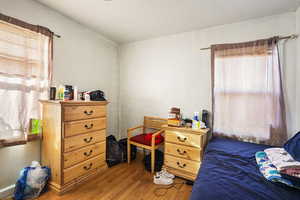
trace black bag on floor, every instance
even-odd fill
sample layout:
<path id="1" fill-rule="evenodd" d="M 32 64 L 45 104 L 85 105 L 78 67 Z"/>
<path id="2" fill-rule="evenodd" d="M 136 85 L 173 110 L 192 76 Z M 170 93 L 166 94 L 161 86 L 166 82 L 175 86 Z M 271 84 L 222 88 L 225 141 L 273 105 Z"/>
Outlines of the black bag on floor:
<path id="1" fill-rule="evenodd" d="M 155 167 L 154 171 L 161 171 L 163 164 L 164 160 L 164 156 L 163 152 L 159 150 L 155 150 Z M 147 171 L 151 171 L 151 153 L 147 155 L 146 155 L 144 159 L 144 164 Z"/>
<path id="2" fill-rule="evenodd" d="M 119 140 L 119 143 L 118 141 L 120 149 L 122 152 L 122 160 L 123 162 L 127 162 L 127 138 L 126 138 Z M 136 159 L 137 147 L 133 145 L 131 145 L 131 160 L 135 160 Z"/>
<path id="3" fill-rule="evenodd" d="M 118 143 L 115 137 L 116 136 L 111 135 L 106 138 L 106 160 L 108 167 L 111 167 L 117 164 L 122 162 L 122 153 Z"/>

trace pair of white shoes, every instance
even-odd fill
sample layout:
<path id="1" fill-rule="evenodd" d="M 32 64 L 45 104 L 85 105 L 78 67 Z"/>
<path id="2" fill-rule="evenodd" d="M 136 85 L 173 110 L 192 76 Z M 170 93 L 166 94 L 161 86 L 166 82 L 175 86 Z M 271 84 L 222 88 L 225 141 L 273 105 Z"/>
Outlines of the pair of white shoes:
<path id="1" fill-rule="evenodd" d="M 166 169 L 162 169 L 161 171 L 156 173 L 153 178 L 154 178 L 154 183 L 160 185 L 169 185 L 173 184 L 173 180 L 175 177 L 174 175 L 166 171 Z"/>

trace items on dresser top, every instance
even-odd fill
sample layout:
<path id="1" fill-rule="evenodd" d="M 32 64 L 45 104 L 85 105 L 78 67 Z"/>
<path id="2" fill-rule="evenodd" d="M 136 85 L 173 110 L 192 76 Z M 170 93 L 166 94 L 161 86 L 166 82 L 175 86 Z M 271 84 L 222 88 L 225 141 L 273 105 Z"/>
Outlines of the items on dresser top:
<path id="1" fill-rule="evenodd" d="M 107 118 L 106 111 L 107 101 L 98 102 L 70 101 L 41 101 L 43 106 L 43 129 L 42 152 L 42 164 L 51 168 L 52 172 L 51 179 L 49 184 L 52 189 L 61 194 L 73 188 L 80 183 L 97 174 L 102 170 L 106 168 L 105 158 L 106 146 L 106 122 Z"/>
<path id="2" fill-rule="evenodd" d="M 192 122 L 192 128 L 195 129 L 199 129 L 200 127 L 199 112 L 194 112 L 194 114 Z"/>
<path id="3" fill-rule="evenodd" d="M 73 100 L 74 98 L 74 93 L 73 86 L 69 85 L 59 85 L 57 92 L 57 95 L 56 92 L 56 87 L 54 86 L 50 87 L 50 98 L 48 99 L 53 100 Z"/>
<path id="4" fill-rule="evenodd" d="M 73 87 L 72 85 L 59 85 L 57 93 L 56 91 L 56 87 L 54 86 L 50 87 L 50 95 L 49 99 L 55 101 L 56 99 L 59 100 L 72 100 L 76 101 L 80 100 L 91 101 L 106 101 L 104 92 L 100 90 L 95 90 L 80 92 L 78 92 L 78 87 L 76 86 Z M 78 96 L 79 94 L 79 98 Z"/>
<path id="5" fill-rule="evenodd" d="M 199 113 L 200 112 L 194 112 L 194 116 L 192 122 L 192 128 L 195 129 L 201 129 L 199 128 L 203 129 L 207 127 L 206 126 L 204 122 L 200 120 Z"/>
<path id="6" fill-rule="evenodd" d="M 103 91 L 99 90 L 93 90 L 95 91 L 90 91 L 88 92 L 90 96 L 90 100 L 93 101 L 105 101 L 106 99 L 105 100 L 105 95 Z"/>
<path id="7" fill-rule="evenodd" d="M 180 127 L 175 127 L 163 126 L 165 133 L 165 153 L 164 164 L 167 170 L 177 176 L 182 177 L 189 180 L 195 180 L 197 174 L 201 164 L 204 149 L 207 143 L 207 134 L 210 129 L 195 129 Z"/>
<path id="8" fill-rule="evenodd" d="M 182 121 L 182 126 L 188 128 L 192 128 L 192 120 L 188 118 L 184 119 Z"/>
<path id="9" fill-rule="evenodd" d="M 180 108 L 172 107 L 169 112 L 168 117 L 168 125 L 171 126 L 177 126 L 177 127 L 181 125 L 181 119 Z"/>
<path id="10" fill-rule="evenodd" d="M 92 91 L 88 91 L 82 92 L 80 94 L 80 99 L 86 101 L 106 101 L 104 92 L 100 90 L 90 90 Z"/>
<path id="11" fill-rule="evenodd" d="M 209 121 L 208 117 L 209 115 L 207 110 L 202 110 L 202 118 L 200 121 L 200 113 L 198 112 L 194 112 L 193 119 L 191 120 L 187 118 L 185 119 L 182 118 L 183 115 L 180 112 L 180 108 L 172 107 L 169 112 L 168 115 L 168 124 L 169 126 L 178 127 L 191 127 L 194 129 L 204 129 L 209 127 Z"/>
<path id="12" fill-rule="evenodd" d="M 56 87 L 50 87 L 50 100 L 55 100 L 56 98 Z"/>
<path id="13" fill-rule="evenodd" d="M 74 93 L 73 86 L 69 85 L 65 85 L 64 98 L 64 100 L 73 100 L 74 98 L 73 99 Z"/>
<path id="14" fill-rule="evenodd" d="M 207 129 L 208 127 L 209 129 L 209 112 L 206 110 L 202 110 L 202 117 L 201 121 L 203 122 Z"/>
<path id="15" fill-rule="evenodd" d="M 59 85 L 57 93 L 57 98 L 56 99 L 60 100 L 64 100 L 64 91 L 65 89 L 63 85 Z"/>

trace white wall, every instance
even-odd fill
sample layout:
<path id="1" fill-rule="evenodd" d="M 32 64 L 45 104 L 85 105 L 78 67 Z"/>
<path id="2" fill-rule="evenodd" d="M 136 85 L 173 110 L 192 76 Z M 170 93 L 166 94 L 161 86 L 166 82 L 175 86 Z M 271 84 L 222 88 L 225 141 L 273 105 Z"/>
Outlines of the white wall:
<path id="1" fill-rule="evenodd" d="M 271 37 L 277 35 L 288 35 L 295 32 L 295 13 L 290 13 L 251 20 L 238 23 L 230 24 L 199 30 L 126 44 L 121 46 L 120 55 L 120 127 L 121 133 L 125 136 L 126 132 L 126 128 L 134 126 L 141 123 L 144 115 L 150 115 L 166 117 L 170 107 L 176 106 L 180 107 L 185 117 L 192 117 L 194 111 L 200 111 L 203 109 L 211 110 L 211 93 L 210 50 L 200 51 L 200 48 L 207 47 L 211 44 L 241 42 Z M 284 73 L 284 84 L 286 95 L 287 110 L 288 130 L 290 135 L 296 131 L 296 95 L 295 91 L 296 81 L 295 71 L 296 73 L 295 61 L 296 41 L 288 41 L 283 47 L 284 59 L 282 60 Z"/>
<path id="2" fill-rule="evenodd" d="M 100 35 L 75 22 L 32 0 L 0 0 L 0 12 L 7 15 L 23 20 L 30 23 L 46 26 L 63 37 L 59 39 L 55 38 L 54 45 L 54 83 L 70 84 L 78 86 L 81 90 L 97 89 L 102 89 L 106 94 L 110 102 L 109 109 L 109 126 L 108 134 L 117 134 L 118 128 L 118 110 L 119 82 L 118 47 L 115 43 L 106 39 Z M 40 160 L 40 146 L 39 142 L 35 142 L 24 145 L 6 148 L 0 148 L 0 189 L 15 183 L 17 177 L 20 169 L 30 164 L 32 160 Z"/>

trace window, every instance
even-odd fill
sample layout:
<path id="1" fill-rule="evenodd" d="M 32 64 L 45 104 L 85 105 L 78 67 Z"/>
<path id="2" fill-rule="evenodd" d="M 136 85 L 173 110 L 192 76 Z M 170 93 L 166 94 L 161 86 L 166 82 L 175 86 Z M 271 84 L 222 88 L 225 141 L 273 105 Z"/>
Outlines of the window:
<path id="1" fill-rule="evenodd" d="M 52 48 L 52 38 L 38 32 L 34 31 L 0 20 L 0 140 L 10 139 L 23 137 L 24 133 L 28 131 L 30 120 L 32 118 L 40 118 L 41 112 L 38 100 L 47 97 L 48 90 L 51 77 L 51 56 L 50 56 Z M 20 23 L 24 26 L 24 21 Z M 34 27 L 34 25 L 30 25 L 30 27 Z"/>
<path id="2" fill-rule="evenodd" d="M 217 134 L 233 137 L 248 141 L 266 143 L 278 144 L 285 139 L 286 129 L 283 99 L 281 83 L 279 59 L 276 41 L 265 40 L 246 43 L 233 44 L 226 46 L 217 47 L 213 53 L 213 73 L 214 88 L 213 90 L 214 106 L 213 110 L 214 114 L 213 131 Z"/>

